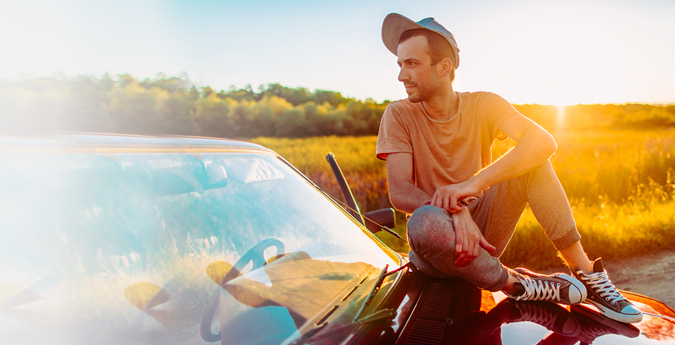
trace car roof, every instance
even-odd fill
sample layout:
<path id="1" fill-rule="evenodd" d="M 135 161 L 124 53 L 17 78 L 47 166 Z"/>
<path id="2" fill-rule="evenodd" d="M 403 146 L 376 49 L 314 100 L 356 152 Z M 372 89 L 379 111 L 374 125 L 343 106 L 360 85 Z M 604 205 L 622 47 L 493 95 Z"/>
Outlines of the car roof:
<path id="1" fill-rule="evenodd" d="M 60 133 L 42 137 L 0 137 L 0 152 L 114 152 L 224 152 L 256 152 L 277 155 L 274 151 L 257 144 L 239 140 L 190 136 L 150 136 L 92 133 Z"/>

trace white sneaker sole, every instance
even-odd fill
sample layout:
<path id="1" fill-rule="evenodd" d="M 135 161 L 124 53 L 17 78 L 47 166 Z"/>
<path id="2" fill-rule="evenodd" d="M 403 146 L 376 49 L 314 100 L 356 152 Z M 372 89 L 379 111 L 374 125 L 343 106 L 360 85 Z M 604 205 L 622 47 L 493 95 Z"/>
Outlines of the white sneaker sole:
<path id="1" fill-rule="evenodd" d="M 613 320 L 625 323 L 637 323 L 641 321 L 643 317 L 643 313 L 637 314 L 623 314 L 615 311 L 604 306 L 603 305 L 591 300 L 588 300 L 587 303 L 592 305 L 598 309 L 602 314 Z"/>

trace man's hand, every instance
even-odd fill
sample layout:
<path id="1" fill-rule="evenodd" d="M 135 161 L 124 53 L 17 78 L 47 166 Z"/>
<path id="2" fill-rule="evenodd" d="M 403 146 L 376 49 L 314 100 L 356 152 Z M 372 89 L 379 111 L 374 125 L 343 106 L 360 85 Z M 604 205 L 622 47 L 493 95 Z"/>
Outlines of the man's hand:
<path id="1" fill-rule="evenodd" d="M 463 267 L 469 265 L 477 256 L 479 252 L 479 246 L 490 252 L 496 251 L 495 247 L 488 243 L 473 220 L 469 211 L 465 206 L 460 212 L 451 214 L 451 215 L 456 236 L 455 237 L 456 248 L 455 253 L 455 267 Z"/>
<path id="2" fill-rule="evenodd" d="M 445 209 L 451 213 L 461 212 L 464 206 L 457 204 L 462 200 L 471 197 L 478 196 L 481 190 L 475 186 L 470 180 L 464 182 L 441 187 L 436 190 L 431 201 L 431 205 Z"/>

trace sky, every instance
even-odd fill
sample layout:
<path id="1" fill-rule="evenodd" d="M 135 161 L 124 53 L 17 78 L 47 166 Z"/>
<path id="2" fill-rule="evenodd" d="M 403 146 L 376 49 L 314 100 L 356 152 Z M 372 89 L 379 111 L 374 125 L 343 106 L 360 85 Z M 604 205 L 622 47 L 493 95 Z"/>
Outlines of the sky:
<path id="1" fill-rule="evenodd" d="M 71 0 L 0 0 L 0 80 L 18 80 L 27 78 L 93 76 L 129 74 L 137 78 L 154 78 L 160 73 L 170 76 L 185 75 L 198 86 L 209 86 L 217 90 L 279 83 L 285 86 L 338 91 L 345 96 L 379 101 L 406 98 L 405 90 L 397 79 L 396 57 L 385 48 L 381 40 L 381 24 L 387 13 L 398 12 L 416 21 L 433 16 L 456 36 L 460 51 L 460 64 L 454 86 L 457 91 L 492 91 L 517 104 L 533 103 L 561 105 L 584 103 L 675 103 L 675 0 L 558 1 L 540 0 L 407 1 L 389 0 L 304 1 L 124 0 L 109 1 Z"/>

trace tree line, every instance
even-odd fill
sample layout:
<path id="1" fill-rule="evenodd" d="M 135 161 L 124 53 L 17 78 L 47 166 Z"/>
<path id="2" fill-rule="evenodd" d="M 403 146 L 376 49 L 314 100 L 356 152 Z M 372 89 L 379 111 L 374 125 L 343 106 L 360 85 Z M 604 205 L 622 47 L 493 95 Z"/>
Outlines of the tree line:
<path id="1" fill-rule="evenodd" d="M 342 96 L 340 92 L 286 87 L 279 84 L 262 85 L 255 90 L 250 86 L 217 91 L 209 87 L 196 88 L 187 77 L 169 77 L 161 75 L 153 79 L 138 80 L 127 74 L 113 78 L 106 75 L 100 77 L 82 76 L 74 78 L 45 78 L 14 81 L 0 81 L 0 135 L 21 135 L 55 131 L 103 132 L 109 133 L 195 135 L 234 138 L 250 138 L 259 136 L 302 137 L 325 135 L 377 135 L 380 118 L 389 101 L 379 103 L 370 99 L 360 100 Z M 675 125 L 675 105 L 622 104 L 586 105 L 567 106 L 564 110 L 564 120 L 560 121 L 559 108 L 554 106 L 530 104 L 514 106 L 522 113 L 549 130 L 576 130 L 618 128 L 646 128 Z"/>

